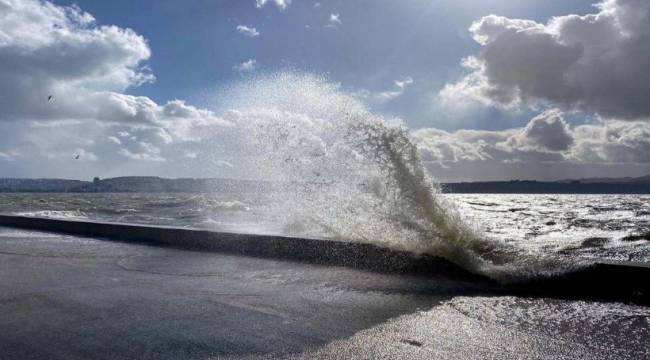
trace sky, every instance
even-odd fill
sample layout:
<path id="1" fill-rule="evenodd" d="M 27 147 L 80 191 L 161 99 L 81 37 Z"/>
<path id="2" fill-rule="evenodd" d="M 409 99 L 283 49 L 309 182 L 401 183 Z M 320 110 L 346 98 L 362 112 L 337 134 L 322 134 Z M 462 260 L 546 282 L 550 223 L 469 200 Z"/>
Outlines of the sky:
<path id="1" fill-rule="evenodd" d="M 370 113 L 408 127 L 425 167 L 440 181 L 532 179 L 544 180 L 604 176 L 638 176 L 650 173 L 650 46 L 650 3 L 643 0 L 568 1 L 528 0 L 509 2 L 498 0 L 394 0 L 323 1 L 301 0 L 74 1 L 0 0 L 0 177 L 56 177 L 86 179 L 96 176 L 153 175 L 172 177 L 252 177 L 244 157 L 250 120 L 277 109 L 287 118 L 297 114 L 316 122 L 322 109 L 338 114 L 341 97 Z"/>

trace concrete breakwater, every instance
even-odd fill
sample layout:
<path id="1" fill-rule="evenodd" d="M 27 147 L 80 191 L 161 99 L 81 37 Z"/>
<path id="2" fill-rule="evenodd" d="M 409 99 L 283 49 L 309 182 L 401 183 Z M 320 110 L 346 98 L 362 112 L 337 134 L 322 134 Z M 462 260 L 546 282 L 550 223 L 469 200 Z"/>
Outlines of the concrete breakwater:
<path id="1" fill-rule="evenodd" d="M 500 284 L 486 277 L 474 274 L 442 258 L 388 249 L 376 245 L 328 240 L 301 238 L 273 235 L 262 235 L 213 231 L 196 229 L 56 219 L 7 215 L 0 215 L 0 226 L 61 233 L 193 250 L 206 251 L 301 262 L 323 265 L 348 267 L 376 272 L 395 273 L 421 276 L 436 275 L 475 283 L 490 293 L 558 297 L 563 298 L 583 298 L 633 302 L 650 304 L 650 265 L 626 262 L 601 262 L 559 276 L 545 277 L 513 284 Z"/>
<path id="2" fill-rule="evenodd" d="M 415 274 L 424 275 L 433 273 L 482 281 L 489 281 L 484 277 L 472 274 L 444 259 L 430 256 L 392 250 L 369 244 L 281 236 L 224 232 L 185 228 L 71 220 L 20 216 L 0 215 L 0 226 L 54 232 L 163 246 L 169 246 L 181 249 L 218 252 L 232 254 L 304 262 L 323 265 L 342 266 L 381 272 Z"/>

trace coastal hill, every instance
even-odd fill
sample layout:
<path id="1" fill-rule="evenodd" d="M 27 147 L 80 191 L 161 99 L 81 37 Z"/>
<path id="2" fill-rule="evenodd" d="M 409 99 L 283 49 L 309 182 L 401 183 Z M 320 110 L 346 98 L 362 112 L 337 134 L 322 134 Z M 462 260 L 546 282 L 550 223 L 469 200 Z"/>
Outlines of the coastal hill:
<path id="1" fill-rule="evenodd" d="M 650 194 L 650 176 L 642 176 L 644 177 L 606 178 L 572 179 L 553 181 L 516 180 L 506 181 L 468 182 L 450 183 L 446 183 L 441 185 L 443 192 L 452 193 L 522 193 L 545 194 Z"/>
<path id="2" fill-rule="evenodd" d="M 0 192 L 70 192 L 84 185 L 89 183 L 89 182 L 77 180 L 55 179 L 31 179 L 9 178 L 0 178 Z"/>
<path id="3" fill-rule="evenodd" d="M 132 176 L 103 179 L 96 178 L 92 181 L 86 181 L 59 179 L 0 179 L 0 192 L 42 192 L 103 193 L 116 192 L 139 193 L 167 193 L 190 192 L 211 192 L 215 191 L 226 192 L 239 192 L 262 187 L 263 183 L 254 181 L 212 178 L 199 179 L 191 178 L 170 179 L 157 177 L 143 176 Z"/>
<path id="4" fill-rule="evenodd" d="M 105 192 L 157 193 L 200 192 L 226 192 L 263 191 L 278 187 L 272 183 L 259 181 L 212 178 L 185 178 L 173 179 L 145 176 L 132 176 L 103 179 L 96 178 L 92 181 L 57 179 L 34 179 L 0 178 L 0 192 L 65 192 L 84 193 Z M 595 194 L 650 194 L 650 176 L 643 177 L 574 179 L 551 181 L 520 180 L 446 183 L 441 184 L 442 191 L 448 193 L 550 193 L 568 194 L 572 193 Z"/>

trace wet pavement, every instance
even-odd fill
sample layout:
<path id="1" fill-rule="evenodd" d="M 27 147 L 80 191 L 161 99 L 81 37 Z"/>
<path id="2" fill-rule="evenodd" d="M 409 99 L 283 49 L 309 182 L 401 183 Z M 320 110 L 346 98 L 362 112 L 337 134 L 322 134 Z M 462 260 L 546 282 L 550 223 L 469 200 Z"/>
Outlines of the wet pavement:
<path id="1" fill-rule="evenodd" d="M 581 306 L 585 312 L 582 316 L 594 326 L 629 319 L 627 325 L 594 337 L 577 336 L 591 331 L 561 320 L 545 323 L 549 300 L 533 299 L 521 303 L 518 298 L 491 296 L 477 284 L 448 278 L 382 274 L 353 269 L 124 243 L 73 236 L 0 228 L 0 359 L 118 359 L 365 358 L 507 359 L 512 358 L 584 359 L 605 358 L 636 358 L 650 353 L 643 339 L 648 333 L 650 311 L 646 308 L 617 304 L 595 307 L 597 303 L 554 300 L 555 311 Z M 603 320 L 597 315 L 611 308 L 621 310 Z M 545 311 L 521 312 L 536 306 Z"/>

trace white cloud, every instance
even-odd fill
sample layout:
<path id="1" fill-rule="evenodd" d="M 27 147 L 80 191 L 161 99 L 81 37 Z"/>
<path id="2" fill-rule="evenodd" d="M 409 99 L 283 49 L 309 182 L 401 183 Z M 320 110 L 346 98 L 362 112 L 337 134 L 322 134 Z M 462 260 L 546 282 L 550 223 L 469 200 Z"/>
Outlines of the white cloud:
<path id="1" fill-rule="evenodd" d="M 342 24 L 340 17 L 340 14 L 336 13 L 331 13 L 329 19 L 330 24 L 334 25 L 337 24 Z"/>
<path id="2" fill-rule="evenodd" d="M 414 82 L 412 78 L 411 77 L 407 77 L 401 80 L 395 80 L 395 84 L 399 89 L 403 90 Z"/>
<path id="3" fill-rule="evenodd" d="M 109 136 L 107 139 L 108 141 L 117 145 L 121 145 L 122 143 L 122 141 L 118 138 L 114 136 Z"/>
<path id="4" fill-rule="evenodd" d="M 128 147 L 124 147 L 119 150 L 118 154 L 133 160 L 151 161 L 158 162 L 164 162 L 168 160 L 164 157 L 163 157 L 161 148 L 155 145 L 151 142 L 145 141 L 139 141 L 141 142 L 133 143 L 129 144 Z M 151 141 L 155 141 L 153 138 Z"/>
<path id="5" fill-rule="evenodd" d="M 371 104 L 382 104 L 393 100 L 403 95 L 408 87 L 413 84 L 414 80 L 410 77 L 405 78 L 400 80 L 395 80 L 394 83 L 395 89 L 386 91 L 376 92 L 370 91 L 366 89 L 357 90 L 352 94 L 357 98 Z"/>
<path id="6" fill-rule="evenodd" d="M 554 162 L 569 161 L 574 144 L 578 141 L 575 133 L 564 120 L 561 112 L 557 110 L 549 110 L 533 118 L 524 127 L 496 131 L 476 130 L 459 130 L 454 133 L 436 129 L 421 129 L 413 132 L 413 136 L 418 145 L 424 160 L 443 163 L 473 162 L 478 161 L 525 162 L 532 166 L 536 163 L 554 161 Z"/>
<path id="7" fill-rule="evenodd" d="M 0 160 L 21 159 L 8 165 L 19 163 L 36 168 L 32 173 L 65 175 L 74 170 L 67 166 L 77 153 L 82 161 L 90 161 L 76 174 L 84 174 L 90 169 L 115 174 L 156 172 L 158 166 L 165 166 L 169 174 L 177 174 L 178 166 L 191 167 L 199 161 L 212 161 L 190 169 L 214 176 L 208 168 L 219 168 L 218 174 L 256 169 L 241 158 L 260 150 L 246 141 L 254 130 L 252 123 L 289 130 L 304 158 L 323 152 L 323 140 L 317 136 L 325 124 L 332 124 L 350 112 L 365 111 L 363 106 L 343 92 L 340 86 L 315 77 L 281 74 L 255 80 L 240 91 L 241 103 L 234 101 L 233 108 L 241 110 L 217 114 L 176 99 L 160 105 L 148 97 L 127 95 L 128 88 L 154 79 L 145 66 L 151 53 L 146 40 L 131 30 L 97 25 L 91 16 L 75 7 L 60 7 L 47 2 L 24 0 L 0 0 L 0 63 L 8 65 L 0 68 Z M 436 129 L 422 129 L 412 133 L 427 164 L 443 164 L 448 167 L 472 169 L 479 164 L 495 167 L 522 163 L 534 170 L 536 164 L 650 163 L 649 127 L 641 122 L 606 121 L 570 128 L 559 111 L 550 111 L 532 119 L 526 127 L 496 131 L 461 130 L 450 133 Z M 381 101 L 387 101 L 402 95 L 414 81 L 410 77 L 394 81 L 394 88 L 373 94 Z M 254 71 L 258 64 L 253 58 L 234 67 L 236 71 Z M 486 69 L 478 73 L 489 82 L 486 60 L 478 56 L 475 61 Z M 503 26 L 496 26 L 494 30 L 485 30 L 487 41 Z M 330 137 L 333 127 L 323 132 Z M 46 101 L 49 94 L 55 95 L 51 101 Z"/>
<path id="8" fill-rule="evenodd" d="M 219 166 L 217 167 L 234 168 L 234 165 L 231 163 L 227 161 L 221 160 L 217 160 L 216 162 L 215 160 L 215 165 Z"/>
<path id="9" fill-rule="evenodd" d="M 18 156 L 20 156 L 20 154 L 18 152 L 14 151 L 3 151 L 5 152 L 0 152 L 0 160 L 3 161 L 15 161 Z"/>
<path id="10" fill-rule="evenodd" d="M 625 119 L 638 119 L 650 117 L 650 102 L 646 99 L 650 90 L 650 73 L 648 67 L 650 58 L 650 2 L 642 0 L 607 0 L 599 4 L 597 13 L 582 16 L 574 15 L 555 17 L 545 24 L 530 20 L 512 19 L 491 14 L 475 22 L 470 28 L 473 37 L 482 47 L 481 52 L 464 60 L 463 64 L 468 70 L 468 75 L 456 83 L 448 84 L 439 95 L 450 103 L 470 97 L 489 105 L 511 107 L 522 105 L 551 104 L 567 109 L 596 112 L 605 117 Z"/>
<path id="11" fill-rule="evenodd" d="M 614 169 L 621 171 L 641 171 L 635 175 L 644 174 L 650 166 L 650 123 L 643 121 L 599 120 L 593 123 L 571 127 L 564 121 L 563 114 L 558 110 L 548 110 L 530 120 L 525 127 L 494 131 L 476 130 L 460 130 L 451 132 L 430 128 L 421 129 L 412 132 L 413 139 L 417 144 L 422 159 L 433 172 L 446 180 L 471 179 L 550 178 L 580 177 L 590 173 L 594 176 L 605 176 Z"/>
<path id="12" fill-rule="evenodd" d="M 580 125 L 573 130 L 576 142 L 568 156 L 572 160 L 577 162 L 610 163 L 650 164 L 650 124 L 642 121 L 605 121 L 599 124 Z"/>
<path id="13" fill-rule="evenodd" d="M 254 59 L 250 59 L 248 60 L 243 62 L 239 64 L 237 64 L 233 66 L 233 70 L 238 72 L 241 73 L 249 73 L 254 71 L 258 68 L 258 64 L 256 60 Z"/>
<path id="14" fill-rule="evenodd" d="M 160 126 L 169 121 L 168 109 L 177 106 L 173 102 L 160 106 L 148 97 L 123 94 L 126 89 L 155 79 L 143 64 L 150 56 L 150 50 L 145 39 L 131 30 L 112 26 L 97 26 L 92 16 L 75 7 L 64 7 L 45 2 L 30 0 L 3 0 L 0 15 L 0 63 L 4 64 L 0 69 L 0 121 L 40 121 L 41 125 L 50 122 L 99 121 L 106 123 L 144 124 Z M 193 121 L 194 117 L 214 117 L 210 112 L 183 105 L 188 110 L 184 119 L 179 116 L 174 116 L 175 121 Z"/>
<path id="15" fill-rule="evenodd" d="M 74 7 L 59 7 L 46 2 L 26 0 L 3 0 L 3 9 L 0 13 L 0 61 L 3 65 L 0 69 L 0 104 L 2 120 L 14 120 L 28 117 L 32 119 L 85 119 L 96 115 L 98 102 L 111 102 L 110 95 L 113 91 L 120 92 L 131 86 L 136 86 L 155 79 L 141 63 L 150 57 L 149 47 L 143 38 L 131 30 L 110 26 L 95 26 L 92 16 Z M 105 113 L 111 111 L 104 108 Z"/>
<path id="16" fill-rule="evenodd" d="M 122 148 L 117 152 L 121 155 L 132 160 L 144 161 L 165 162 L 166 159 L 154 153 L 149 153 L 145 151 L 143 152 L 133 152 L 125 148 Z"/>
<path id="17" fill-rule="evenodd" d="M 3 142 L 17 149 L 29 162 L 39 157 L 49 159 L 50 163 L 58 159 L 68 160 L 78 154 L 83 161 L 109 160 L 116 153 L 115 145 L 121 145 L 120 154 L 130 159 L 160 161 L 165 160 L 164 146 L 197 141 L 230 124 L 210 111 L 189 105 L 179 99 L 160 104 L 147 97 L 124 94 L 127 89 L 155 79 L 144 63 L 151 55 L 147 41 L 132 30 L 111 26 L 98 26 L 91 15 L 74 6 L 70 7 L 58 6 L 46 1 L 24 0 L 0 0 L 0 64 L 0 126 L 10 131 L 11 136 L 3 136 Z M 15 158 L 14 152 L 3 152 L 2 159 Z"/>
<path id="18" fill-rule="evenodd" d="M 276 5 L 280 10 L 284 10 L 291 4 L 292 0 L 256 0 L 256 8 L 260 8 L 264 7 L 267 3 L 272 3 Z"/>
<path id="19" fill-rule="evenodd" d="M 260 34 L 255 27 L 249 27 L 245 25 L 238 25 L 236 28 L 237 31 L 242 34 L 249 37 L 256 37 L 260 35 Z"/>

